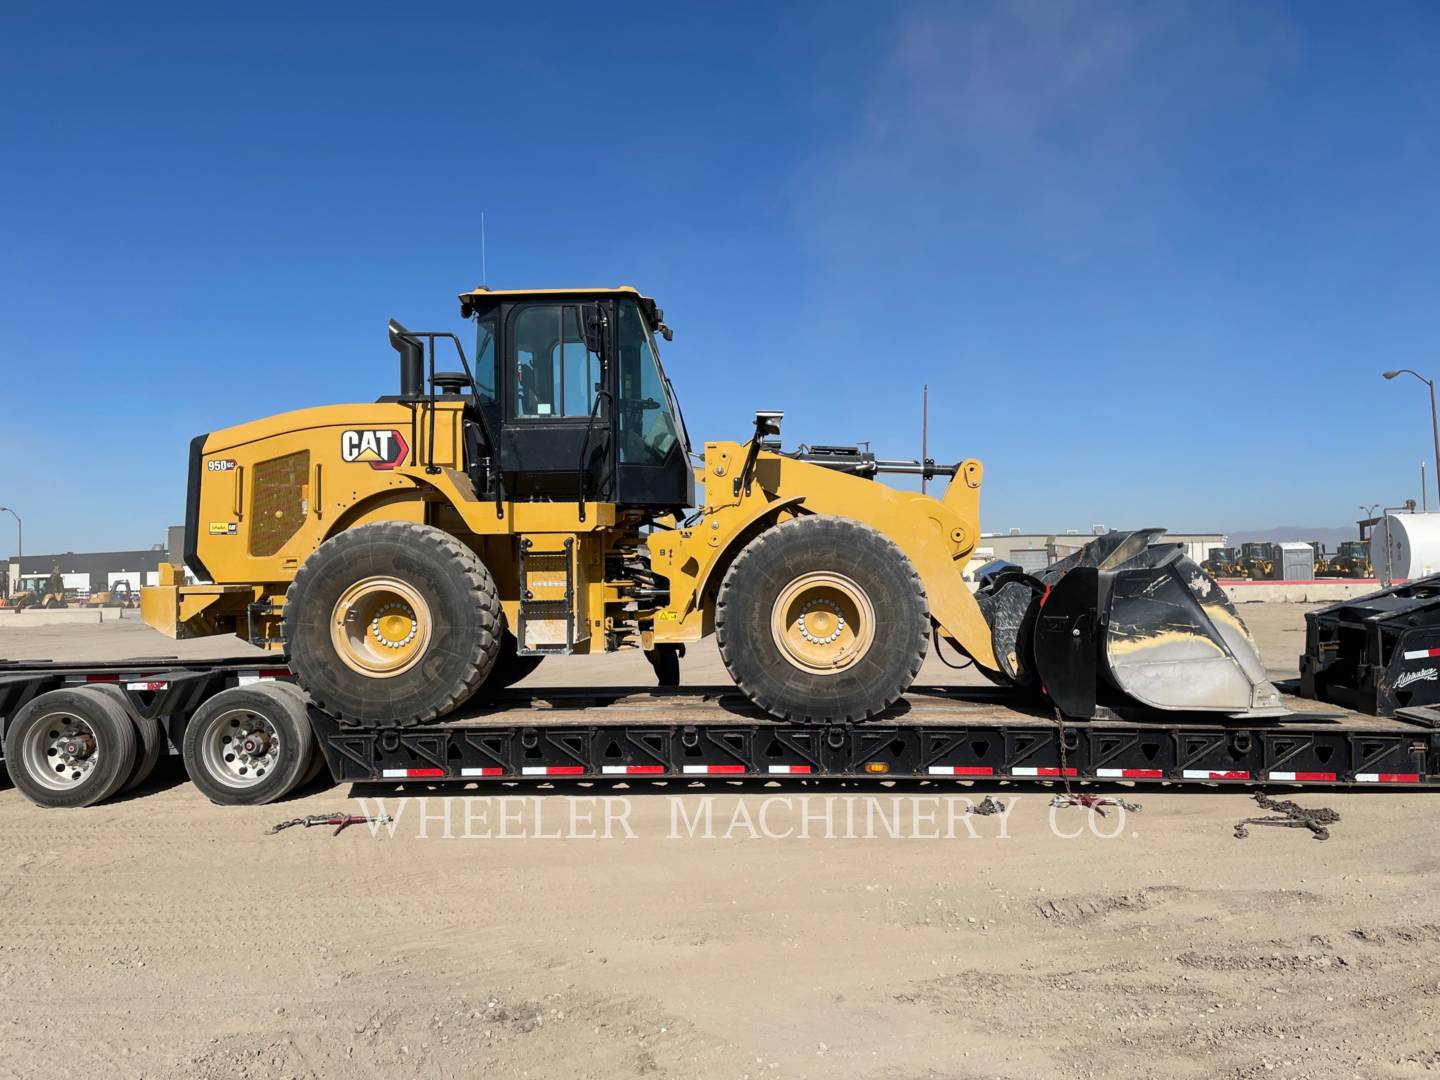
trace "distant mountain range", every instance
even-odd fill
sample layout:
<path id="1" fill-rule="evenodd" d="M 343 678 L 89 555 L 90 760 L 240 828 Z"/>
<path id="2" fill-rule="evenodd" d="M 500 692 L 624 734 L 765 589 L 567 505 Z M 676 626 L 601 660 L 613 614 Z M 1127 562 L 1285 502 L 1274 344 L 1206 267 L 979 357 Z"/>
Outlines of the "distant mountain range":
<path id="1" fill-rule="evenodd" d="M 1329 551 L 1334 551 L 1340 542 L 1359 538 L 1358 528 L 1353 524 L 1348 527 L 1319 527 L 1278 526 L 1262 529 L 1243 529 L 1227 533 L 1227 544 L 1238 546 L 1246 542 L 1259 541 L 1286 542 L 1293 541 L 1305 542 L 1318 541 Z"/>

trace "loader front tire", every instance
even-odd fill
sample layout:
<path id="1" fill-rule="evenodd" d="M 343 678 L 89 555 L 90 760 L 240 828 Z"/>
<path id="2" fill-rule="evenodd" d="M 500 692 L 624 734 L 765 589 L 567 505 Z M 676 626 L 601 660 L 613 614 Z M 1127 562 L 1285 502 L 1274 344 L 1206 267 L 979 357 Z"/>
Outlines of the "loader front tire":
<path id="1" fill-rule="evenodd" d="M 723 660 L 736 684 L 756 705 L 778 718 L 804 723 L 860 722 L 894 705 L 916 677 L 928 649 L 930 630 L 928 606 L 920 578 L 902 551 L 878 530 L 845 518 L 816 516 L 793 519 L 761 533 L 741 551 L 724 577 L 717 596 L 716 635 Z"/>
<path id="2" fill-rule="evenodd" d="M 289 588 L 283 610 L 284 630 L 292 672 L 316 706 L 345 722 L 362 726 L 409 726 L 441 717 L 468 699 L 489 675 L 499 652 L 504 620 L 493 578 L 474 552 L 440 529 L 415 523 L 383 522 L 356 526 L 326 541 L 304 563 Z"/>

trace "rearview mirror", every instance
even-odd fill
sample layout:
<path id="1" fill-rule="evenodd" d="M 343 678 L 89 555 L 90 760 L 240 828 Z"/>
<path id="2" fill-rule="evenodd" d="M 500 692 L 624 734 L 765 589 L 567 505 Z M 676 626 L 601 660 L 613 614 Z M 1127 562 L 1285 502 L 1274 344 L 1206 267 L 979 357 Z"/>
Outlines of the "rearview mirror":
<path id="1" fill-rule="evenodd" d="M 586 347 L 588 351 L 602 358 L 604 357 L 604 333 L 606 322 L 604 311 L 599 303 L 592 303 L 581 306 L 581 318 Z"/>

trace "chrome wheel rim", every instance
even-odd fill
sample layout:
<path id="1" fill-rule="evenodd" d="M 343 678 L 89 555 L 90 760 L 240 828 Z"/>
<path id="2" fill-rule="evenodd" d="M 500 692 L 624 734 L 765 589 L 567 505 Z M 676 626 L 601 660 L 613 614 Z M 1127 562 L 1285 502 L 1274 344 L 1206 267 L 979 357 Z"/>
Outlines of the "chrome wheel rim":
<path id="1" fill-rule="evenodd" d="M 71 712 L 57 712 L 45 716 L 31 726 L 23 741 L 21 755 L 25 770 L 41 785 L 52 791 L 71 791 L 81 786 L 90 778 L 101 758 L 102 750 L 94 730 L 86 720 Z"/>
<path id="2" fill-rule="evenodd" d="M 201 760 L 208 774 L 219 782 L 234 788 L 250 788 L 262 782 L 278 764 L 282 745 L 278 730 L 272 722 L 260 714 L 250 710 L 237 708 L 225 711 L 212 719 L 200 734 L 199 746 Z"/>

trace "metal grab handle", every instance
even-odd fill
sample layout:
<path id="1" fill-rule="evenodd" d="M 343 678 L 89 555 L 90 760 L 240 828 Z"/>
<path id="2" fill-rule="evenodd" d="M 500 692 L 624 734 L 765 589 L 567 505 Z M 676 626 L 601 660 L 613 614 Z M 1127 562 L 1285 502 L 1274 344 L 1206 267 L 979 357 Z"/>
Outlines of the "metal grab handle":
<path id="1" fill-rule="evenodd" d="M 236 465 L 235 472 L 234 505 L 233 509 L 234 515 L 238 520 L 243 518 L 243 485 L 244 467 Z"/>

